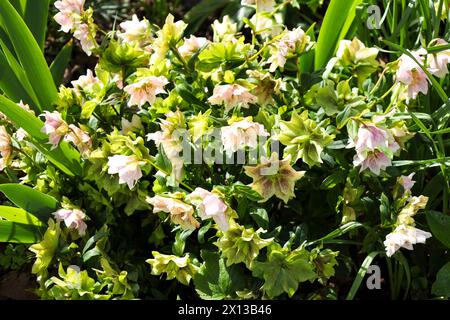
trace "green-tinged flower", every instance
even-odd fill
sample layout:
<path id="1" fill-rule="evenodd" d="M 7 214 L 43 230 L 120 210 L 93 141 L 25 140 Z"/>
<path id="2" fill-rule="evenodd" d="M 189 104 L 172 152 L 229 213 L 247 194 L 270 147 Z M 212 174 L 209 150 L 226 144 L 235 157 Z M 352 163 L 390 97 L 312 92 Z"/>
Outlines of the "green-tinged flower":
<path id="1" fill-rule="evenodd" d="M 348 177 L 345 186 L 343 193 L 343 200 L 342 219 L 341 223 L 342 225 L 356 220 L 356 212 L 354 208 L 359 203 L 362 196 L 364 192 L 364 187 L 360 185 L 355 187 L 355 185 L 350 177 Z"/>
<path id="2" fill-rule="evenodd" d="M 294 191 L 295 183 L 304 176 L 306 172 L 304 171 L 299 172 L 294 170 L 291 165 L 291 158 L 289 154 L 284 160 L 278 160 L 278 154 L 273 153 L 270 159 L 264 159 L 263 157 L 261 164 L 253 167 L 249 166 L 244 167 L 245 173 L 253 179 L 253 183 L 251 185 L 252 189 L 259 193 L 264 199 L 261 201 L 265 202 L 274 195 L 286 203 L 295 196 Z"/>
<path id="3" fill-rule="evenodd" d="M 171 46 L 175 47 L 175 46 L 182 37 L 187 24 L 182 21 L 175 22 L 173 15 L 169 14 L 166 19 L 163 27 L 156 33 L 157 37 L 153 43 L 152 48 L 154 51 L 151 58 L 151 65 L 155 65 L 163 63 L 165 57 L 170 50 Z"/>
<path id="4" fill-rule="evenodd" d="M 212 110 L 210 109 L 203 113 L 198 113 L 198 114 L 191 117 L 190 118 L 188 122 L 189 132 L 194 142 L 200 139 L 206 135 L 211 132 L 212 128 L 210 125 L 210 117 Z"/>
<path id="5" fill-rule="evenodd" d="M 60 234 L 61 234 L 60 224 L 54 222 L 51 218 L 49 221 L 49 226 L 43 237 L 42 241 L 31 246 L 29 250 L 36 254 L 36 260 L 33 265 L 32 270 L 32 274 L 39 274 L 43 272 L 47 269 L 51 262 L 58 246 Z"/>
<path id="6" fill-rule="evenodd" d="M 379 63 L 376 59 L 378 55 L 379 50 L 375 48 L 367 48 L 360 40 L 355 37 L 352 41 L 348 40 L 342 40 L 339 45 L 337 53 L 337 57 L 340 63 L 344 66 L 353 66 L 353 73 L 357 76 L 360 83 L 370 75 L 378 69 Z"/>
<path id="7" fill-rule="evenodd" d="M 252 269 L 254 259 L 258 256 L 260 250 L 265 247 L 271 244 L 274 238 L 266 239 L 261 239 L 260 234 L 265 230 L 259 229 L 256 231 L 252 228 L 247 229 L 243 226 L 241 226 L 236 223 L 232 223 L 229 229 L 221 236 L 216 244 L 222 252 L 222 256 L 226 258 L 226 265 L 229 266 L 233 264 L 237 264 L 243 262 L 250 269 Z"/>
<path id="8" fill-rule="evenodd" d="M 109 44 L 109 45 L 103 53 L 100 61 L 100 65 L 104 70 L 117 73 L 122 71 L 124 67 L 125 68 L 132 68 L 143 67 L 147 65 L 149 61 L 150 56 L 149 52 L 141 49 L 137 44 L 121 43 L 113 39 Z"/>
<path id="9" fill-rule="evenodd" d="M 82 102 L 81 103 L 81 99 L 80 95 L 78 95 L 76 90 L 71 88 L 67 88 L 63 86 L 61 86 L 59 90 L 58 98 L 56 103 L 58 112 L 65 112 L 69 110 L 74 106 L 80 106 Z"/>
<path id="10" fill-rule="evenodd" d="M 406 205 L 400 212 L 397 218 L 397 225 L 405 224 L 414 226 L 415 222 L 413 217 L 417 214 L 419 210 L 423 210 L 426 206 L 429 198 L 425 196 L 421 195 L 422 196 L 415 197 L 411 197 L 408 199 L 408 203 Z"/>
<path id="11" fill-rule="evenodd" d="M 281 248 L 280 244 L 273 244 L 270 248 L 265 262 L 254 261 L 253 276 L 264 279 L 263 289 L 267 298 L 274 298 L 286 292 L 291 298 L 298 289 L 299 283 L 307 281 L 313 282 L 317 277 L 314 271 L 315 267 L 310 261 L 310 252 L 304 249 L 290 250 L 286 248 Z"/>
<path id="12" fill-rule="evenodd" d="M 339 254 L 339 251 L 335 252 L 329 249 L 321 250 L 318 248 L 312 249 L 310 260 L 315 265 L 318 276 L 324 280 L 328 279 L 334 275 L 335 271 L 334 267 L 338 264 L 336 258 Z"/>
<path id="13" fill-rule="evenodd" d="M 264 73 L 256 70 L 247 70 L 247 74 L 255 81 L 257 85 L 255 87 L 252 92 L 258 99 L 258 104 L 262 106 L 273 103 L 273 99 L 272 94 L 279 95 L 281 92 L 281 90 L 286 90 L 286 84 L 280 79 L 276 79 L 268 72 Z"/>
<path id="14" fill-rule="evenodd" d="M 175 278 L 183 284 L 188 285 L 194 274 L 198 271 L 198 267 L 193 264 L 190 258 L 189 254 L 187 254 L 183 257 L 179 257 L 172 255 L 168 255 L 162 254 L 156 251 L 152 251 L 153 259 L 146 260 L 152 267 L 151 275 L 160 275 L 163 273 L 167 273 L 167 280 L 171 280 Z"/>
<path id="15" fill-rule="evenodd" d="M 225 17 L 224 15 L 222 22 L 215 20 L 212 25 L 212 28 L 214 32 L 214 34 L 213 38 L 214 42 L 219 42 L 228 41 L 232 40 L 237 32 L 237 24 L 232 21 L 228 15 L 226 15 Z"/>
<path id="16" fill-rule="evenodd" d="M 58 270 L 59 277 L 51 277 L 46 283 L 46 287 L 48 288 L 48 294 L 56 300 L 106 300 L 111 298 L 111 295 L 107 294 L 98 294 L 102 287 L 97 284 L 93 278 L 89 277 L 88 272 L 85 270 L 81 271 L 80 267 L 73 265 L 68 266 L 65 272 L 61 263 Z"/>
<path id="17" fill-rule="evenodd" d="M 284 151 L 284 157 L 291 155 L 293 160 L 296 161 L 300 158 L 311 167 L 322 163 L 321 154 L 324 148 L 330 144 L 334 139 L 336 135 L 329 133 L 329 128 L 325 129 L 328 124 L 329 120 L 322 121 L 320 124 L 308 118 L 308 110 L 299 115 L 295 110 L 290 121 L 281 121 L 279 139 L 283 145 L 287 146 Z"/>

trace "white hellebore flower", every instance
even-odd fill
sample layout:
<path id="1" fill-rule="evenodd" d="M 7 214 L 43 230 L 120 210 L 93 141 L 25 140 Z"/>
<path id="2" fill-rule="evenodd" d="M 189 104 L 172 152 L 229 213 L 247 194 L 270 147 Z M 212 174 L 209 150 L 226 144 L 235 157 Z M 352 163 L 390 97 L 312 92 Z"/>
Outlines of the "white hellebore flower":
<path id="1" fill-rule="evenodd" d="M 413 244 L 425 243 L 428 238 L 432 237 L 431 233 L 418 229 L 414 227 L 401 224 L 391 233 L 386 236 L 384 243 L 387 256 L 390 257 L 398 250 L 402 247 L 409 250 L 413 250 Z"/>
<path id="2" fill-rule="evenodd" d="M 270 135 L 265 129 L 263 125 L 245 119 L 233 123 L 229 126 L 223 127 L 221 129 L 221 139 L 224 146 L 224 150 L 228 152 L 235 152 L 247 146 L 253 149 L 257 148 L 258 142 L 258 137 L 266 137 Z"/>
<path id="3" fill-rule="evenodd" d="M 156 95 L 161 93 L 165 93 L 164 86 L 169 83 L 167 79 L 163 76 L 155 77 L 157 76 L 149 76 L 141 79 L 135 83 L 129 85 L 124 88 L 124 91 L 130 95 L 130 99 L 127 106 L 131 107 L 137 105 L 140 109 L 147 101 L 150 105 L 154 103 L 156 99 Z"/>
<path id="4" fill-rule="evenodd" d="M 429 69 L 430 73 L 442 79 L 449 73 L 448 66 L 450 62 L 450 48 L 445 50 L 441 51 L 434 54 L 429 54 L 427 57 L 429 65 Z M 442 39 L 436 39 L 433 44 L 433 45 L 437 46 L 448 45 L 448 42 Z"/>
<path id="5" fill-rule="evenodd" d="M 127 184 L 130 189 L 131 189 L 135 186 L 137 182 L 142 176 L 142 172 L 140 166 L 144 163 L 138 160 L 135 156 L 115 155 L 109 158 L 108 164 L 109 168 L 108 170 L 108 174 L 119 174 L 119 184 Z"/>
<path id="6" fill-rule="evenodd" d="M 64 208 L 52 213 L 58 221 L 63 221 L 68 228 L 77 230 L 80 236 L 84 236 L 87 226 L 84 220 L 86 217 L 85 213 L 79 209 L 64 209 Z"/>
<path id="7" fill-rule="evenodd" d="M 203 37 L 196 37 L 191 35 L 190 38 L 186 38 L 184 41 L 183 45 L 181 45 L 178 49 L 179 52 L 183 58 L 187 59 L 194 55 L 196 52 L 208 43 L 209 43 L 209 40 Z"/>
<path id="8" fill-rule="evenodd" d="M 406 98 L 407 104 L 410 99 L 416 99 L 419 93 L 428 94 L 428 79 L 426 74 L 418 64 L 411 58 L 407 55 L 403 54 L 399 59 L 400 64 L 396 74 L 396 81 L 401 83 L 406 86 L 407 90 L 406 94 Z M 427 52 L 424 49 L 416 51 L 410 52 L 420 64 L 424 64 L 424 60 L 422 56 Z"/>
<path id="9" fill-rule="evenodd" d="M 149 21 L 144 18 L 141 22 L 137 16 L 138 15 L 133 15 L 131 20 L 126 21 L 121 23 L 120 26 L 124 31 L 124 32 L 118 34 L 119 38 L 126 43 L 139 42 L 144 41 L 151 38 L 151 29 Z"/>
<path id="10" fill-rule="evenodd" d="M 224 202 L 219 196 L 202 188 L 196 188 L 193 192 L 186 197 L 186 199 L 195 205 L 198 209 L 200 218 L 203 220 L 212 218 L 216 223 L 221 231 L 226 232 L 229 228 L 229 217 L 226 212 L 228 209 L 227 205 Z"/>
<path id="11" fill-rule="evenodd" d="M 56 1 L 54 5 L 59 11 L 54 18 L 57 23 L 61 25 L 61 31 L 68 33 L 72 29 L 79 23 L 81 14 L 82 14 L 85 0 L 62 0 L 60 1 Z"/>
<path id="12" fill-rule="evenodd" d="M 213 105 L 219 105 L 224 104 L 225 108 L 225 112 L 227 112 L 233 108 L 239 105 L 243 107 L 247 108 L 249 104 L 257 103 L 257 97 L 250 93 L 248 89 L 240 85 L 236 84 L 228 84 L 226 85 L 219 85 L 214 88 L 213 95 L 207 100 Z"/>

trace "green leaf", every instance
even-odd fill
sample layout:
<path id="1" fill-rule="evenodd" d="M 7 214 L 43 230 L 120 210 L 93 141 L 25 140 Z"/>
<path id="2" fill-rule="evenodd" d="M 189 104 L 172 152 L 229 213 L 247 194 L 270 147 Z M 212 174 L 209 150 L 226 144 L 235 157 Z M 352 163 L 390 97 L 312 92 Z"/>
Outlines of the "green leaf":
<path id="1" fill-rule="evenodd" d="M 45 223 L 47 222 L 53 212 L 54 213 L 59 207 L 59 202 L 54 198 L 48 195 L 42 193 L 27 186 L 18 184 L 2 184 L 0 187 L 0 192 L 3 192 L 8 199 L 17 206 L 34 215 L 40 220 Z"/>
<path id="2" fill-rule="evenodd" d="M 243 278 L 242 270 L 237 266 L 226 267 L 225 261 L 217 253 L 204 250 L 201 251 L 201 256 L 204 261 L 203 265 L 199 269 L 199 271 L 195 274 L 193 279 L 196 291 L 202 299 L 212 300 L 211 299 L 217 300 L 228 299 L 236 297 L 235 292 L 241 290 L 245 286 L 245 282 Z"/>
<path id="3" fill-rule="evenodd" d="M 73 49 L 73 42 L 71 39 L 62 49 L 58 54 L 55 59 L 52 63 L 50 67 L 50 70 L 52 74 L 52 76 L 56 86 L 57 86 L 61 85 L 63 81 L 66 68 L 67 68 L 71 58 Z"/>
<path id="4" fill-rule="evenodd" d="M 58 147 L 52 150 L 50 145 L 48 143 L 48 137 L 45 133 L 41 132 L 44 124 L 41 120 L 8 99 L 0 95 L 0 112 L 4 113 L 7 117 L 19 127 L 23 128 L 33 139 L 34 144 L 38 150 L 42 153 L 55 165 L 64 172 L 70 176 L 81 175 L 82 170 L 80 156 L 79 152 L 77 151 L 65 141 L 62 141 Z"/>
<path id="5" fill-rule="evenodd" d="M 39 46 L 30 31 L 21 17 L 14 8 L 8 1 L 0 1 L 0 22 L 6 31 L 14 48 L 19 61 L 26 73 L 29 80 L 33 86 L 38 97 L 40 104 L 48 110 L 52 108 L 53 103 L 57 97 L 57 90 L 55 86 L 49 69 Z"/>
<path id="6" fill-rule="evenodd" d="M 233 187 L 233 193 L 234 195 L 239 197 L 243 196 L 251 201 L 255 201 L 256 202 L 261 200 L 264 199 L 259 193 L 254 190 L 249 186 L 240 184 L 234 184 Z"/>
<path id="7" fill-rule="evenodd" d="M 21 243 L 25 244 L 29 244 L 38 242 L 41 238 L 43 233 L 43 229 L 35 226 L 13 222 L 12 221 L 0 220 L 0 242 Z"/>
<path id="8" fill-rule="evenodd" d="M 436 295 L 437 296 L 442 296 L 445 298 L 450 298 L 450 262 L 447 262 L 438 272 L 436 277 L 436 281 L 433 283 L 432 288 L 432 294 Z"/>
<path id="9" fill-rule="evenodd" d="M 360 0 L 331 0 L 326 12 L 320 31 L 315 52 L 315 70 L 323 69 L 334 54 L 336 52 L 339 41 L 345 37 L 355 17 L 356 6 L 362 1 Z"/>
<path id="10" fill-rule="evenodd" d="M 321 242 L 326 243 L 326 242 L 334 239 L 341 236 L 350 231 L 358 228 L 363 227 L 367 228 L 366 226 L 358 222 L 350 222 L 346 224 L 341 226 L 333 231 L 327 235 L 317 240 L 308 243 L 307 246 L 309 246 L 313 244 Z"/>
<path id="11" fill-rule="evenodd" d="M 444 214 L 440 212 L 434 211 L 427 211 L 426 214 L 427 221 L 433 235 L 443 244 L 448 248 L 450 248 L 450 216 Z"/>
<path id="12" fill-rule="evenodd" d="M 8 96 L 11 100 L 19 102 L 21 100 L 28 104 L 33 105 L 33 101 L 20 82 L 12 68 L 8 63 L 6 57 L 2 51 L 0 51 L 0 90 L 3 91 L 6 96 Z"/>
<path id="13" fill-rule="evenodd" d="M 84 103 L 82 107 L 81 118 L 84 119 L 89 119 L 92 115 L 98 105 L 99 104 L 95 101 L 88 101 Z"/>
<path id="14" fill-rule="evenodd" d="M 3 55 L 11 70 L 15 75 L 17 79 L 20 83 L 20 86 L 27 92 L 27 96 L 31 97 L 31 104 L 35 110 L 35 111 L 40 112 L 42 109 L 36 94 L 24 70 L 14 55 L 10 50 L 6 43 L 0 38 L 0 45 L 3 51 Z"/>
<path id="15" fill-rule="evenodd" d="M 22 209 L 14 207 L 6 206 L 0 206 L 0 217 L 12 222 L 37 226 L 42 226 L 44 225 L 37 217 L 26 211 Z"/>
<path id="16" fill-rule="evenodd" d="M 269 224 L 269 219 L 267 211 L 263 208 L 257 208 L 257 209 L 250 212 L 249 214 L 258 225 L 258 226 L 262 228 L 267 229 Z"/>
<path id="17" fill-rule="evenodd" d="M 27 0 L 25 5 L 24 12 L 24 19 L 32 33 L 37 43 L 41 49 L 41 51 L 44 51 L 45 38 L 46 34 L 47 22 L 49 7 L 50 0 L 38 0 L 40 1 L 32 0 Z"/>
<path id="18" fill-rule="evenodd" d="M 283 249 L 279 245 L 274 248 L 273 246 L 267 256 L 267 262 L 261 262 L 255 261 L 253 271 L 254 276 L 265 279 L 265 282 L 263 288 L 268 298 L 274 298 L 286 292 L 291 298 L 297 290 L 299 285 L 299 283 L 316 279 L 316 274 L 313 266 L 309 261 L 309 252 L 305 250 L 295 250 L 290 252 Z"/>
<path id="19" fill-rule="evenodd" d="M 160 146 L 158 148 L 158 154 L 156 158 L 156 163 L 155 163 L 158 167 L 159 169 L 163 170 L 163 172 L 170 174 L 172 171 L 172 166 L 171 162 L 168 158 L 166 154 L 162 145 L 161 143 Z"/>
<path id="20" fill-rule="evenodd" d="M 346 298 L 346 300 L 353 300 L 365 276 L 369 267 L 374 259 L 381 252 L 371 252 L 365 259 L 362 264 L 360 268 L 356 277 L 355 278 L 351 288 Z"/>

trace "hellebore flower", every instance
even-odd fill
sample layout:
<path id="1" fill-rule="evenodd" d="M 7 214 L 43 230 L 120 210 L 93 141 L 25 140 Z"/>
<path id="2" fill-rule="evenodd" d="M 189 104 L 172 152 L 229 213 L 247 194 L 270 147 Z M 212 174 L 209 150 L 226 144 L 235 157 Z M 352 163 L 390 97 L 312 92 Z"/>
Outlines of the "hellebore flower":
<path id="1" fill-rule="evenodd" d="M 89 25 L 84 23 L 78 26 L 74 33 L 74 37 L 80 41 L 82 49 L 89 57 L 92 53 L 92 50 L 96 47 L 96 43 L 91 33 L 92 32 Z"/>
<path id="2" fill-rule="evenodd" d="M 368 169 L 378 176 L 381 170 L 384 170 L 392 164 L 391 161 L 394 155 L 401 148 L 390 131 L 370 123 L 363 123 L 360 127 L 355 141 L 351 140 L 347 148 L 355 147 L 356 153 L 353 162 L 354 166 L 361 166 L 360 172 Z"/>
<path id="3" fill-rule="evenodd" d="M 325 127 L 328 122 L 319 124 L 311 119 L 309 120 L 308 111 L 305 111 L 299 115 L 294 110 L 290 121 L 280 121 L 280 128 L 279 141 L 286 146 L 284 153 L 284 157 L 290 155 L 295 162 L 300 158 L 311 167 L 322 163 L 321 154 L 324 148 L 330 144 L 334 140 L 335 136 L 329 133 Z"/>
<path id="4" fill-rule="evenodd" d="M 186 197 L 186 199 L 197 207 L 199 214 L 200 218 L 203 220 L 212 218 L 216 223 L 221 231 L 227 231 L 229 228 L 229 216 L 227 213 L 228 207 L 222 199 L 217 195 L 204 189 L 200 188 L 196 188 L 193 192 Z"/>
<path id="5" fill-rule="evenodd" d="M 60 141 L 68 132 L 69 128 L 66 122 L 62 118 L 60 113 L 56 111 L 52 112 L 44 111 L 45 122 L 44 126 L 41 131 L 49 135 L 49 144 L 51 144 L 53 150 L 57 147 Z"/>
<path id="6" fill-rule="evenodd" d="M 153 213 L 163 212 L 170 213 L 170 217 L 173 223 L 180 225 L 185 229 L 194 229 L 199 228 L 200 224 L 193 216 L 194 210 L 192 206 L 185 203 L 179 200 L 161 196 L 157 195 L 152 198 L 147 199 L 147 202 L 153 206 Z"/>
<path id="7" fill-rule="evenodd" d="M 63 221 L 68 228 L 77 230 L 80 236 L 84 236 L 87 226 L 84 220 L 86 217 L 85 213 L 79 209 L 66 209 L 62 208 L 55 212 L 53 214 L 58 221 Z"/>
<path id="8" fill-rule="evenodd" d="M 124 42 L 127 43 L 131 43 L 135 42 L 141 44 L 151 41 L 151 29 L 149 21 L 144 18 L 141 22 L 135 13 L 132 17 L 132 20 L 125 21 L 120 24 L 120 27 L 125 31 L 118 33 L 118 37 Z"/>
<path id="9" fill-rule="evenodd" d="M 410 175 L 406 176 L 401 176 L 398 178 L 398 182 L 403 188 L 405 193 L 410 193 L 412 188 L 416 182 L 416 181 L 413 180 L 415 173 L 411 173 Z"/>
<path id="10" fill-rule="evenodd" d="M 130 95 L 130 99 L 127 106 L 131 107 L 136 105 L 140 108 L 147 102 L 151 105 L 154 103 L 158 94 L 165 93 L 164 86 L 169 83 L 167 79 L 163 76 L 155 77 L 157 76 L 149 76 L 141 79 L 135 83 L 129 85 L 124 88 L 124 91 Z"/>
<path id="11" fill-rule="evenodd" d="M 84 154 L 88 152 L 92 147 L 92 141 L 88 133 L 83 130 L 72 124 L 68 126 L 70 131 L 69 133 L 66 137 L 66 140 L 73 143 L 82 154 Z"/>
<path id="12" fill-rule="evenodd" d="M 203 47 L 208 43 L 209 43 L 209 40 L 203 37 L 196 37 L 192 35 L 191 34 L 190 38 L 186 38 L 184 41 L 183 45 L 181 45 L 178 49 L 179 52 L 183 58 L 187 59 L 194 55 L 197 51 Z"/>
<path id="13" fill-rule="evenodd" d="M 61 30 L 67 33 L 75 27 L 77 23 L 79 23 L 82 14 L 84 10 L 83 9 L 85 0 L 63 0 L 59 1 L 56 1 L 54 5 L 59 11 L 54 18 L 57 23 L 61 25 Z"/>
<path id="14" fill-rule="evenodd" d="M 246 174 L 253 179 L 253 183 L 251 185 L 252 189 L 259 193 L 263 198 L 262 202 L 266 201 L 274 195 L 286 203 L 295 196 L 294 191 L 295 183 L 305 175 L 306 171 L 295 171 L 290 164 L 291 160 L 291 155 L 287 156 L 284 160 L 278 160 L 278 154 L 273 153 L 270 159 L 262 159 L 262 163 L 254 167 L 246 166 L 244 168 Z"/>
<path id="15" fill-rule="evenodd" d="M 126 120 L 128 119 L 122 118 L 121 122 L 122 128 L 121 132 L 123 135 L 127 135 L 128 133 L 133 131 L 137 129 L 143 129 L 142 123 L 140 118 L 138 115 L 134 114 L 132 117 L 131 121 Z"/>
<path id="16" fill-rule="evenodd" d="M 297 51 L 302 52 L 306 47 L 310 40 L 310 38 L 300 27 L 290 31 L 286 31 L 280 40 L 270 47 L 271 55 L 267 62 L 270 66 L 270 72 L 274 72 L 278 68 L 283 68 L 286 63 L 289 54 L 293 53 Z"/>
<path id="17" fill-rule="evenodd" d="M 12 153 L 11 139 L 4 126 L 0 126 L 0 152 L 2 157 L 0 160 L 0 170 L 2 170 L 7 166 L 10 161 Z"/>
<path id="18" fill-rule="evenodd" d="M 130 189 L 133 189 L 137 182 L 142 176 L 141 166 L 143 163 L 134 156 L 116 155 L 109 157 L 108 165 L 109 167 L 108 174 L 119 174 L 119 184 L 127 184 Z"/>
<path id="19" fill-rule="evenodd" d="M 429 66 L 428 71 L 429 69 L 430 73 L 442 79 L 449 73 L 448 66 L 450 62 L 450 48 L 433 54 L 428 54 L 427 59 Z M 448 45 L 448 42 L 442 39 L 437 39 L 432 41 L 434 46 Z"/>
<path id="20" fill-rule="evenodd" d="M 219 85 L 214 88 L 213 95 L 207 100 L 213 105 L 219 105 L 223 104 L 225 107 L 225 112 L 227 112 L 233 108 L 239 105 L 247 109 L 249 104 L 257 103 L 257 97 L 250 93 L 248 89 L 240 85 L 236 84 L 227 85 Z"/>
<path id="21" fill-rule="evenodd" d="M 86 75 L 85 75 L 80 76 L 77 80 L 71 82 L 72 85 L 76 92 L 77 91 L 82 90 L 86 92 L 93 92 L 95 87 L 99 86 L 100 89 L 103 85 L 100 80 L 96 77 L 94 75 L 92 71 L 93 70 L 88 69 Z"/>
<path id="22" fill-rule="evenodd" d="M 258 144 L 258 137 L 266 137 L 270 134 L 267 132 L 262 124 L 251 122 L 248 118 L 240 121 L 234 122 L 229 126 L 223 127 L 221 129 L 221 139 L 224 146 L 224 150 L 231 153 L 241 149 L 245 147 L 249 147 L 253 149 L 257 148 Z"/>
<path id="23" fill-rule="evenodd" d="M 396 81 L 406 86 L 407 90 L 406 94 L 406 98 L 407 104 L 410 99 L 416 99 L 419 93 L 428 94 L 428 79 L 426 73 L 422 69 L 412 58 L 407 55 L 403 54 L 399 59 L 399 67 L 396 74 Z M 424 64 L 424 60 L 422 55 L 425 54 L 424 50 L 412 51 L 411 53 L 416 59 L 419 63 Z"/>
<path id="24" fill-rule="evenodd" d="M 418 229 L 414 227 L 401 224 L 391 233 L 386 236 L 384 243 L 387 256 L 390 257 L 398 250 L 402 247 L 409 250 L 413 250 L 413 244 L 425 243 L 428 238 L 432 237 L 431 233 Z"/>

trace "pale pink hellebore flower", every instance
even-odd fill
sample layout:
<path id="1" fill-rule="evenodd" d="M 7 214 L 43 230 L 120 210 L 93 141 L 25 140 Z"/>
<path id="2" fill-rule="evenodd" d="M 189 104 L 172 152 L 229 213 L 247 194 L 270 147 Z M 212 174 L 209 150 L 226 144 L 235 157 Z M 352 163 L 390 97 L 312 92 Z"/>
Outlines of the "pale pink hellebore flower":
<path id="1" fill-rule="evenodd" d="M 0 126 L 0 152 L 2 157 L 0 160 L 0 170 L 3 170 L 7 165 L 11 157 L 12 151 L 11 143 L 11 139 L 9 135 L 4 126 Z"/>
<path id="2" fill-rule="evenodd" d="M 196 37 L 191 35 L 190 38 L 186 38 L 184 41 L 183 45 L 181 45 L 178 49 L 179 52 L 183 58 L 188 58 L 195 54 L 196 52 L 208 43 L 209 43 L 209 40 L 203 37 Z"/>
<path id="3" fill-rule="evenodd" d="M 84 236 L 87 226 L 84 220 L 86 216 L 84 212 L 78 209 L 60 209 L 53 214 L 58 221 L 63 221 L 68 228 L 77 230 L 80 236 Z"/>
<path id="4" fill-rule="evenodd" d="M 213 95 L 207 100 L 213 105 L 218 105 L 225 104 L 225 112 L 227 112 L 233 108 L 239 105 L 243 107 L 247 108 L 249 104 L 256 103 L 257 101 L 257 97 L 250 93 L 248 89 L 240 85 L 236 84 L 229 84 L 225 85 L 219 85 L 214 88 Z"/>
<path id="5" fill-rule="evenodd" d="M 203 220 L 212 218 L 216 223 L 221 231 L 226 232 L 229 228 L 229 218 L 226 212 L 228 209 L 227 205 L 224 202 L 219 196 L 202 188 L 196 188 L 191 194 L 187 196 L 187 199 L 193 203 L 198 209 L 200 218 Z"/>
<path id="6" fill-rule="evenodd" d="M 169 83 L 167 79 L 163 76 L 155 77 L 157 76 L 149 76 L 139 80 L 138 82 L 129 85 L 124 88 L 124 91 L 130 95 L 130 99 L 127 106 L 131 107 L 136 105 L 140 108 L 147 102 L 151 105 L 154 103 L 158 94 L 165 93 L 164 86 Z"/>
<path id="7" fill-rule="evenodd" d="M 60 1 L 56 1 L 54 5 L 59 11 L 54 18 L 57 23 L 61 25 L 61 30 L 67 33 L 74 28 L 79 21 L 80 21 L 80 17 L 83 11 L 85 0 L 62 0 Z"/>
<path id="8" fill-rule="evenodd" d="M 406 98 L 407 104 L 410 99 L 416 99 L 420 92 L 426 95 L 428 92 L 428 79 L 426 74 L 418 64 L 410 57 L 404 54 L 399 58 L 400 64 L 398 71 L 397 69 L 396 77 L 396 81 L 401 83 L 407 87 Z M 426 53 L 424 50 L 412 51 L 411 53 L 420 64 L 424 64 L 424 60 L 422 56 Z"/>
<path id="9" fill-rule="evenodd" d="M 233 123 L 229 126 L 223 127 L 221 129 L 221 139 L 224 146 L 224 150 L 228 152 L 234 152 L 247 146 L 253 149 L 257 147 L 258 143 L 258 137 L 266 137 L 270 135 L 265 129 L 263 125 L 245 119 Z"/>
<path id="10" fill-rule="evenodd" d="M 49 135 L 49 142 L 52 146 L 52 150 L 56 148 L 61 140 L 67 133 L 69 128 L 66 122 L 62 118 L 60 113 L 56 111 L 52 112 L 44 111 L 45 122 L 44 126 L 41 131 Z"/>
<path id="11" fill-rule="evenodd" d="M 142 176 L 142 172 L 140 167 L 142 162 L 138 160 L 135 156 L 115 155 L 109 158 L 108 164 L 109 168 L 108 170 L 108 174 L 119 174 L 119 184 L 127 184 L 130 189 L 133 189 L 137 182 Z"/>
<path id="12" fill-rule="evenodd" d="M 437 53 L 428 55 L 428 59 L 429 67 L 428 69 L 430 73 L 442 79 L 449 73 L 448 66 L 450 62 L 450 48 Z M 434 43 L 435 46 L 448 45 L 448 42 L 442 39 L 437 39 Z"/>

